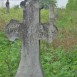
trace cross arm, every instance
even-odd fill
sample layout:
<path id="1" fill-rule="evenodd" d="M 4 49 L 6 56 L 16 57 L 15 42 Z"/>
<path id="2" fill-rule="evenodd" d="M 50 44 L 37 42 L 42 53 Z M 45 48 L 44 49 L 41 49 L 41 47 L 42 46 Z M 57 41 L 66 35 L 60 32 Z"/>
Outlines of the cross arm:
<path id="1" fill-rule="evenodd" d="M 40 25 L 39 26 L 39 39 L 41 40 L 45 40 L 50 43 L 51 43 L 56 36 L 58 31 L 58 30 L 55 24 L 42 24 Z"/>
<path id="2" fill-rule="evenodd" d="M 22 23 L 19 23 L 19 21 L 12 19 L 10 21 L 6 26 L 6 34 L 10 41 L 14 41 L 15 39 L 20 38 L 20 34 L 22 33 Z"/>

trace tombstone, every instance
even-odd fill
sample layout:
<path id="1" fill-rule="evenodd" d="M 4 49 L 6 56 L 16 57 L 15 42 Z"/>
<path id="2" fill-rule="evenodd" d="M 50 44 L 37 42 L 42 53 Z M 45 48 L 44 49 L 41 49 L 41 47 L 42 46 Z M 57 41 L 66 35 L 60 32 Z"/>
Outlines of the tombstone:
<path id="1" fill-rule="evenodd" d="M 38 0 L 30 0 L 28 1 L 27 2 L 23 10 L 23 21 L 24 22 L 20 23 L 16 20 L 14 20 L 12 19 L 6 27 L 6 29 L 7 37 L 12 41 L 13 41 L 17 38 L 21 38 L 23 44 L 22 45 L 21 58 L 20 62 L 19 67 L 18 69 L 15 77 L 44 77 L 40 61 L 39 46 L 39 40 L 45 40 L 49 42 L 50 44 L 56 35 L 57 34 L 57 30 L 54 19 L 54 16 L 51 5 L 49 7 L 49 16 L 50 20 L 48 24 L 41 24 L 39 23 L 40 19 L 39 16 L 40 18 L 39 14 L 40 16 L 39 12 L 40 14 L 39 9 L 39 5 Z"/>
<path id="2" fill-rule="evenodd" d="M 7 0 L 6 3 L 7 13 L 9 13 L 9 7 L 10 9 L 9 4 L 9 0 Z"/>

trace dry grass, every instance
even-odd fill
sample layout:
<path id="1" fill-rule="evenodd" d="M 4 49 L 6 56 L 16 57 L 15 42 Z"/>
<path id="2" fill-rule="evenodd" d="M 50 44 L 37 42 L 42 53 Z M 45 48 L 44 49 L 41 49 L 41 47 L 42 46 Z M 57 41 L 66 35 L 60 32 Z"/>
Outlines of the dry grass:
<path id="1" fill-rule="evenodd" d="M 58 35 L 59 37 L 58 37 L 53 41 L 52 45 L 54 48 L 63 47 L 65 49 L 70 49 L 76 45 L 77 45 L 77 36 L 75 35 L 69 31 L 65 29 L 61 30 L 60 30 Z M 59 36 L 61 35 L 62 37 Z"/>
<path id="2" fill-rule="evenodd" d="M 6 22 L 5 24 L 5 22 L 6 21 L 0 18 L 0 31 L 3 31 L 5 27 Z"/>

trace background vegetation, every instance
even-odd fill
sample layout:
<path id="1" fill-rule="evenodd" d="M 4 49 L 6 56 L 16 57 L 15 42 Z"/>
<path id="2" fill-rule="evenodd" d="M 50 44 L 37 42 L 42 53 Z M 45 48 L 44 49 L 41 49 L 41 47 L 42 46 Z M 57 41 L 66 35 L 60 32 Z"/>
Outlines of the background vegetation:
<path id="1" fill-rule="evenodd" d="M 72 9 L 71 11 L 69 7 L 68 9 L 68 6 L 71 7 L 72 7 L 71 3 L 70 2 L 71 0 L 69 0 L 69 2 L 67 7 L 67 9 L 58 9 L 58 17 L 56 18 L 56 22 L 58 29 L 58 34 L 56 38 L 52 43 L 53 44 L 49 44 L 44 41 L 41 41 L 40 51 L 41 53 L 40 52 L 41 57 L 41 61 L 43 68 L 45 76 L 46 77 L 77 77 L 77 12 L 73 6 L 73 11 Z M 6 13 L 6 9 L 4 8 L 2 9 L 0 9 L 0 77 L 14 77 L 19 64 L 20 58 L 21 44 L 22 46 L 21 40 L 17 40 L 13 42 L 10 42 L 6 36 L 5 29 L 6 24 L 10 21 L 9 20 L 14 18 L 15 19 L 19 20 L 21 23 L 22 19 L 22 9 L 20 9 L 14 8 L 10 9 L 10 13 Z M 49 18 L 48 19 L 48 14 L 49 14 L 47 9 L 43 9 L 41 12 L 41 22 L 43 23 L 47 23 Z M 75 0 L 73 0 L 73 1 L 77 1 Z"/>
<path id="2" fill-rule="evenodd" d="M 72 10 L 77 10 L 77 0 L 68 0 L 67 9 Z"/>

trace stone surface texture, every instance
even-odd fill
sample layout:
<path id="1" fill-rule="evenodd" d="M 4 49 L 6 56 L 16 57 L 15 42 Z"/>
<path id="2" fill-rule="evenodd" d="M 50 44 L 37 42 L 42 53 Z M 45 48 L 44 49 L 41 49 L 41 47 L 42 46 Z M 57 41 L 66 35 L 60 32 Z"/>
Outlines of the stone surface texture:
<path id="1" fill-rule="evenodd" d="M 40 24 L 39 21 L 40 17 L 39 14 L 40 16 L 39 12 L 40 14 L 39 9 L 39 4 L 37 0 L 29 0 L 26 4 L 26 5 L 23 10 L 23 21 L 24 22 L 20 23 L 16 20 L 11 20 L 7 26 L 6 27 L 6 31 L 8 38 L 12 41 L 13 41 L 17 38 L 21 38 L 23 44 L 22 45 L 21 58 L 20 62 L 19 67 L 18 69 L 15 77 L 44 77 L 41 65 L 40 59 L 39 44 L 39 40 L 45 40 L 49 42 L 50 43 L 52 42 L 56 35 L 58 30 L 57 29 L 56 24 L 55 26 L 55 22 L 53 8 L 50 4 L 49 9 L 49 18 L 50 20 L 48 24 Z"/>

